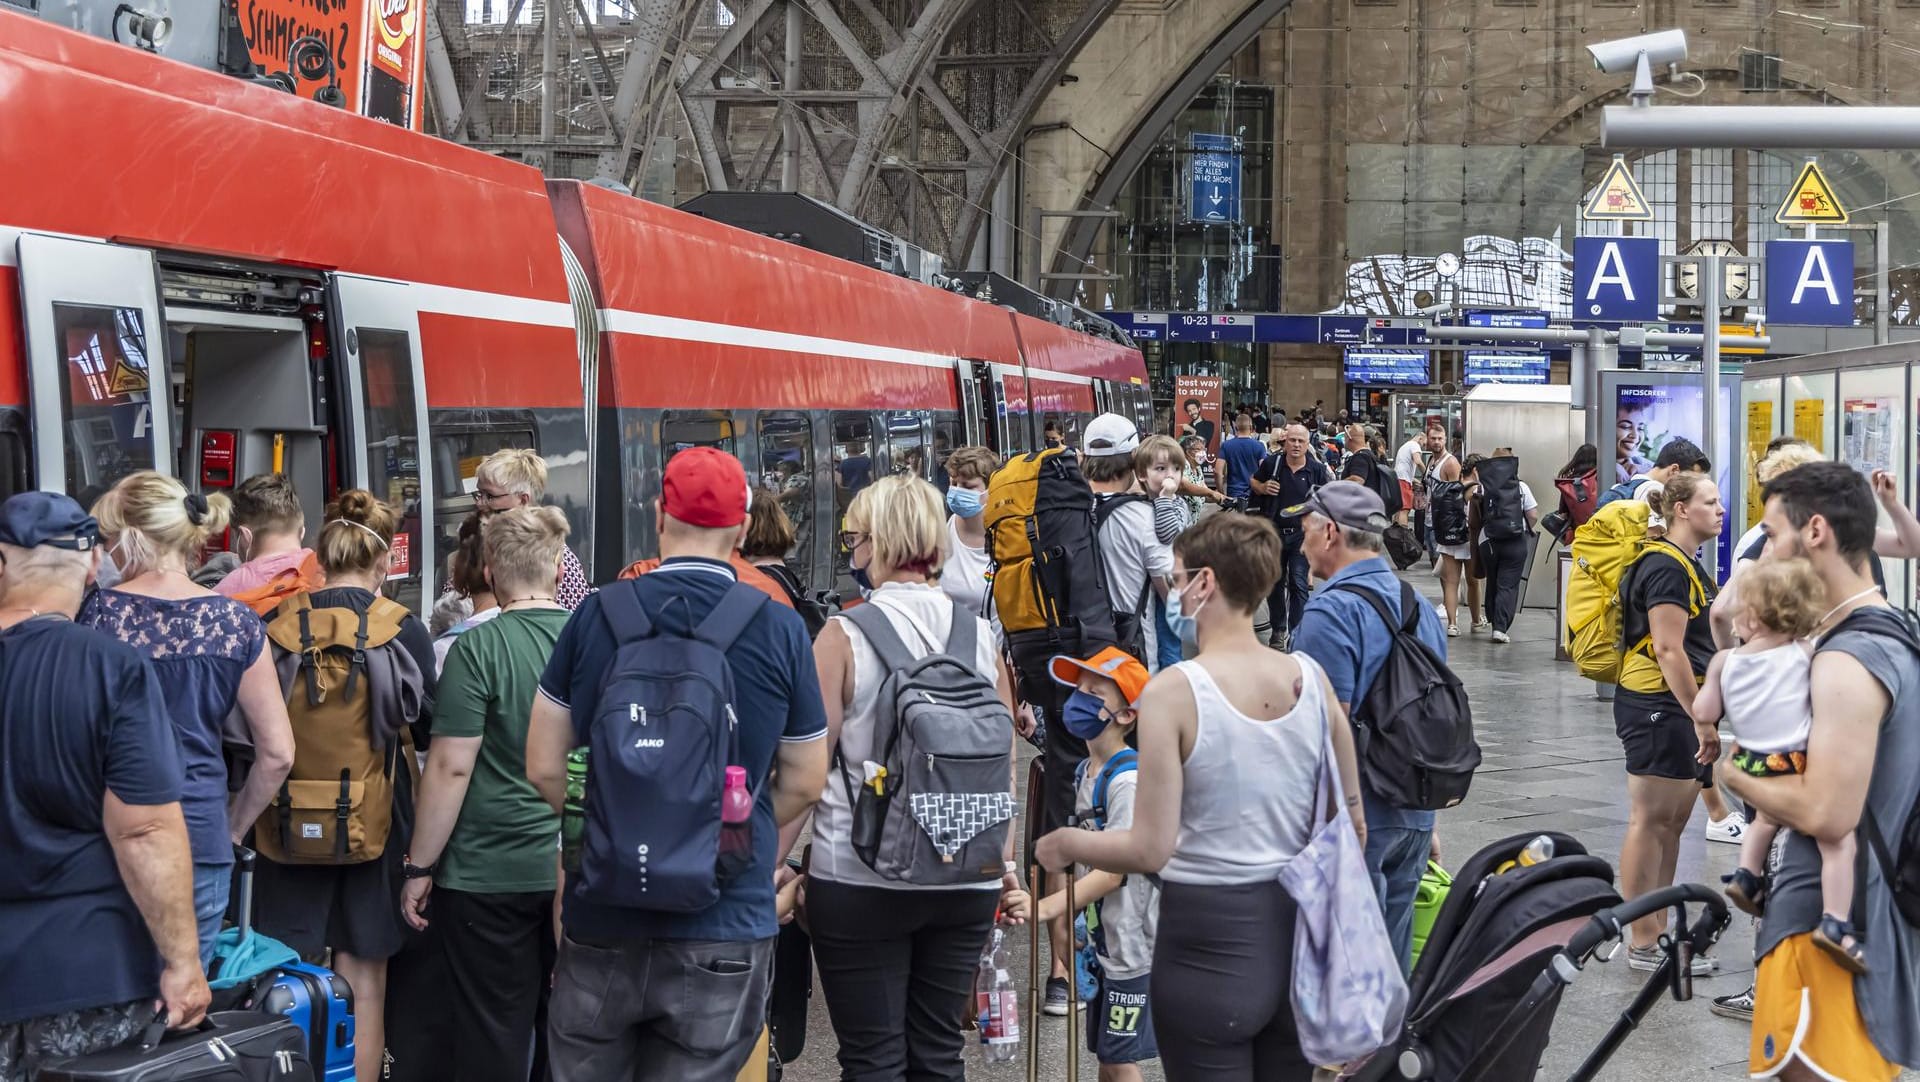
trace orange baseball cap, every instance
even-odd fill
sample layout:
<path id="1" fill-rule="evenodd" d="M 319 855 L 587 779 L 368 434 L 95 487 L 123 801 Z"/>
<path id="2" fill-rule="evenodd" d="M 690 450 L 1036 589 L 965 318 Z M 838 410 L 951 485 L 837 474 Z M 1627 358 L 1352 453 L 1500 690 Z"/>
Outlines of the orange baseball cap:
<path id="1" fill-rule="evenodd" d="M 1140 661 L 1118 647 L 1110 646 L 1083 660 L 1066 655 L 1055 656 L 1049 663 L 1050 673 L 1057 682 L 1068 687 L 1076 687 L 1081 671 L 1090 672 L 1113 680 L 1118 686 L 1128 704 L 1135 705 L 1150 678 L 1148 671 Z"/>

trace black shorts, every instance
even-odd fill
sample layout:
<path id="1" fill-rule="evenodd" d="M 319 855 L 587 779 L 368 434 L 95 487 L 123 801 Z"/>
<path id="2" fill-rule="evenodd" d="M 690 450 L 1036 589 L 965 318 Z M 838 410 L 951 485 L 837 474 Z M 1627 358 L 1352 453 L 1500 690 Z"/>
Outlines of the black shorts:
<path id="1" fill-rule="evenodd" d="M 1154 1035 L 1149 997 L 1150 973 L 1120 981 L 1100 972 L 1095 997 L 1086 1006 L 1087 1047 L 1095 1056 L 1098 1063 L 1111 1065 L 1139 1063 L 1160 1058 Z"/>
<path id="2" fill-rule="evenodd" d="M 284 943 L 304 957 L 313 958 L 329 947 L 367 960 L 384 960 L 400 952 L 407 930 L 398 911 L 401 882 L 398 855 L 383 855 L 380 859 L 352 865 L 281 865 L 261 857 L 256 865 L 254 922 L 256 929 Z"/>
<path id="3" fill-rule="evenodd" d="M 1698 763 L 1699 740 L 1690 717 L 1677 701 L 1670 698 L 1641 695 L 1622 689 L 1616 693 L 1613 708 L 1617 734 L 1625 753 L 1626 772 L 1632 776 L 1648 776 L 1711 783 L 1712 765 Z"/>

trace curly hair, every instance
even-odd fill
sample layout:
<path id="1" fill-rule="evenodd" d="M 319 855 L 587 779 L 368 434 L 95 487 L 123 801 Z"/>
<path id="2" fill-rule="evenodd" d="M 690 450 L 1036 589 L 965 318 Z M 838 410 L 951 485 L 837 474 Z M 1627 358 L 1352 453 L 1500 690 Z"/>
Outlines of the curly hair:
<path id="1" fill-rule="evenodd" d="M 1810 635 L 1826 609 L 1827 599 L 1824 585 L 1806 559 L 1795 558 L 1779 560 L 1762 560 L 1741 572 L 1737 598 L 1741 610 L 1767 630 L 1799 638 Z"/>

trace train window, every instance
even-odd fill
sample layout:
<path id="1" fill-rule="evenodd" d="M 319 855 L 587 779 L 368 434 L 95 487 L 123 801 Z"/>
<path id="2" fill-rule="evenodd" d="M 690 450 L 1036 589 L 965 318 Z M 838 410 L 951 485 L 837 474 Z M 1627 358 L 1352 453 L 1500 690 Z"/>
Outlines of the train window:
<path id="1" fill-rule="evenodd" d="M 793 411 L 763 411 L 758 419 L 763 487 L 775 493 L 794 528 L 796 542 L 793 550 L 787 554 L 788 564 L 804 585 L 808 584 L 812 572 L 813 536 L 813 456 L 811 422 L 807 413 Z"/>
<path id="2" fill-rule="evenodd" d="M 669 410 L 663 412 L 660 431 L 662 466 L 676 453 L 696 446 L 713 447 L 732 455 L 736 454 L 734 422 L 730 414 L 720 410 Z"/>
<path id="3" fill-rule="evenodd" d="M 65 441 L 65 466 L 69 492 L 85 507 L 124 476 L 156 466 L 154 443 L 151 433 L 153 398 L 150 387 L 146 329 L 141 309 L 55 304 L 53 310 L 56 340 L 61 343 L 65 370 L 59 382 Z"/>
<path id="4" fill-rule="evenodd" d="M 954 414 L 935 414 L 933 425 L 933 483 L 944 492 L 950 483 L 945 467 L 945 462 L 953 450 L 966 444 L 963 420 Z"/>
<path id="5" fill-rule="evenodd" d="M 419 588 L 424 570 L 413 557 L 420 551 L 420 525 L 423 512 L 420 487 L 420 446 L 410 337 L 403 331 L 355 328 L 363 369 L 367 463 L 370 491 L 399 510 L 402 522 L 394 540 L 392 566 L 389 573 L 389 594 L 406 604 L 417 605 L 424 591 Z"/>
<path id="6" fill-rule="evenodd" d="M 928 413 L 924 411 L 897 411 L 885 414 L 888 440 L 891 472 L 910 474 L 926 480 L 929 476 L 926 445 Z"/>
<path id="7" fill-rule="evenodd" d="M 835 531 L 843 528 L 847 509 L 855 495 L 874 480 L 872 416 L 864 411 L 836 411 L 831 415 L 835 505 Z M 858 597 L 858 592 L 851 579 L 848 551 L 836 542 L 835 547 L 836 587 L 845 598 Z"/>
<path id="8" fill-rule="evenodd" d="M 490 424 L 485 427 L 445 428 L 436 423 L 431 434 L 434 487 L 435 553 L 442 558 L 450 556 L 457 546 L 459 531 L 463 523 L 476 509 L 473 496 L 476 486 L 475 475 L 480 462 L 497 450 L 522 447 L 539 450 L 532 423 L 516 421 L 508 424 Z"/>

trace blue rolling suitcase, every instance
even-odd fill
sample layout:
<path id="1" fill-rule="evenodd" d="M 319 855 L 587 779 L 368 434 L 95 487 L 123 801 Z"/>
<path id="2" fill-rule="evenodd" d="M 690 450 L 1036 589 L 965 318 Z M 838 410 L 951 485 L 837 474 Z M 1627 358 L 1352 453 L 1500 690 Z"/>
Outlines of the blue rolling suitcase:
<path id="1" fill-rule="evenodd" d="M 305 1034 L 309 1059 L 317 1082 L 354 1082 L 355 1017 L 352 990 L 344 979 L 327 968 L 296 960 L 280 962 L 241 989 L 243 1007 L 287 1017 Z M 238 942 L 244 944 L 260 939 L 251 930 L 255 852 L 237 846 L 238 882 Z M 272 946 L 284 950 L 276 941 L 267 940 Z"/>

